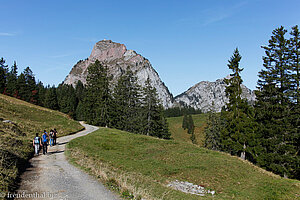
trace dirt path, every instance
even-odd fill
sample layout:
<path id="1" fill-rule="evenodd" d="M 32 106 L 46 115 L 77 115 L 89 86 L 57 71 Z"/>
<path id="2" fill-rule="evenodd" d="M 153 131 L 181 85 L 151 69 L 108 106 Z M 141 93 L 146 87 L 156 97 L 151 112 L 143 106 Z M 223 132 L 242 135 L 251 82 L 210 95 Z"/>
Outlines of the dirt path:
<path id="1" fill-rule="evenodd" d="M 66 143 L 73 139 L 90 133 L 98 129 L 97 127 L 89 125 L 82 124 L 86 129 L 76 134 L 59 138 L 58 139 L 58 145 L 48 148 L 48 155 L 42 155 L 36 156 L 30 160 L 30 166 L 21 177 L 21 186 L 17 193 L 19 195 L 33 195 L 28 198 L 20 198 L 23 199 L 39 199 L 37 198 L 31 198 L 39 196 L 40 199 L 52 199 L 89 200 L 93 199 L 102 200 L 120 199 L 117 196 L 108 190 L 99 182 L 94 178 L 90 176 L 68 163 L 64 154 Z"/>

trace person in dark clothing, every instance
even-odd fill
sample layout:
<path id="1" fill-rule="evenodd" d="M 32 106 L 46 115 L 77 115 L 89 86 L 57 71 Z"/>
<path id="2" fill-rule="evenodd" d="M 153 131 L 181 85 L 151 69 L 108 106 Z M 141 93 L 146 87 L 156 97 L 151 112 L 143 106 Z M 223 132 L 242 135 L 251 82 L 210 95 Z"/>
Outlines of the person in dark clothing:
<path id="1" fill-rule="evenodd" d="M 45 155 L 47 153 L 47 149 L 48 135 L 45 129 L 44 132 L 42 136 L 42 140 L 43 154 Z"/>
<path id="2" fill-rule="evenodd" d="M 57 132 L 55 128 L 54 129 L 53 142 L 54 145 L 56 145 Z"/>

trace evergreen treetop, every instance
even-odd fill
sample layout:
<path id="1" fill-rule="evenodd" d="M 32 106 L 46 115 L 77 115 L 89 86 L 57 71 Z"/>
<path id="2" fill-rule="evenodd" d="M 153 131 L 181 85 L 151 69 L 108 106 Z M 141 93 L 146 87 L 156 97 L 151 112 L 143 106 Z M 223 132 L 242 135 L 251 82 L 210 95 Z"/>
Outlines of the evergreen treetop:
<path id="1" fill-rule="evenodd" d="M 17 72 L 18 74 L 18 68 L 16 63 L 15 61 L 13 65 L 12 65 L 10 70 L 7 76 L 7 83 L 6 90 L 6 94 L 13 96 L 16 96 L 17 84 L 16 86 L 17 80 L 17 76 L 18 78 Z"/>
<path id="2" fill-rule="evenodd" d="M 0 60 L 0 93 L 4 93 L 6 86 L 7 83 L 6 82 L 8 70 L 8 66 L 5 63 L 5 61 L 3 57 Z"/>

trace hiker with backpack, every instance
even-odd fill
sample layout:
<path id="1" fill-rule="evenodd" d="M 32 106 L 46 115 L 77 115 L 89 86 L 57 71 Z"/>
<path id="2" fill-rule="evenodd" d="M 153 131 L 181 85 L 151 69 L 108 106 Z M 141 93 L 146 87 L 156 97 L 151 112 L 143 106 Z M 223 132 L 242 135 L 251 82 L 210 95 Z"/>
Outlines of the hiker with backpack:
<path id="1" fill-rule="evenodd" d="M 42 140 L 43 154 L 45 155 L 47 152 L 47 147 L 48 139 L 48 135 L 45 129 L 44 132 L 42 136 Z"/>
<path id="2" fill-rule="evenodd" d="M 53 146 L 53 144 L 54 132 L 51 128 L 49 135 L 49 142 L 50 146 Z"/>
<path id="3" fill-rule="evenodd" d="M 53 142 L 55 146 L 56 144 L 57 132 L 55 128 L 54 129 Z"/>
<path id="4" fill-rule="evenodd" d="M 39 155 L 40 146 L 41 144 L 41 140 L 39 136 L 38 137 L 38 133 L 36 133 L 36 136 L 33 141 L 33 145 L 35 149 L 35 155 Z"/>

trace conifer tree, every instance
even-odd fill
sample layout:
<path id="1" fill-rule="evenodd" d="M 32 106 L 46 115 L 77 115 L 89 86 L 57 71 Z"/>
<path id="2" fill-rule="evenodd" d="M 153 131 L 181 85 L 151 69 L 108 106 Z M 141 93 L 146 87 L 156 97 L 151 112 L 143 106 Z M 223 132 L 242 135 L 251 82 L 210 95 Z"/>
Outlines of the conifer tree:
<path id="1" fill-rule="evenodd" d="M 193 144 L 197 144 L 197 140 L 196 139 L 194 131 L 193 133 L 192 131 L 191 136 L 190 138 Z"/>
<path id="2" fill-rule="evenodd" d="M 86 90 L 87 88 L 85 102 L 86 109 L 88 112 L 85 116 L 88 123 L 95 125 L 103 126 L 107 127 L 111 127 L 111 111 L 112 105 L 111 107 L 112 101 L 110 87 L 110 83 L 111 77 L 109 76 L 107 67 L 102 65 L 97 59 L 96 62 L 88 67 L 88 72 Z"/>
<path id="3" fill-rule="evenodd" d="M 289 116 L 292 114 L 291 109 L 291 88 L 293 88 L 293 83 L 291 80 L 293 67 L 290 65 L 292 57 L 296 58 L 296 50 L 292 55 L 291 52 L 290 41 L 286 39 L 285 34 L 288 31 L 281 26 L 273 31 L 268 46 L 264 46 L 261 48 L 265 49 L 265 56 L 263 57 L 264 65 L 264 69 L 259 72 L 258 89 L 256 92 L 257 99 L 255 107 L 256 107 L 256 120 L 260 125 L 259 130 L 259 134 L 261 138 L 261 145 L 263 149 L 259 154 L 258 164 L 263 167 L 283 176 L 289 177 L 292 176 L 292 172 L 297 166 L 295 160 L 300 159 L 297 156 L 297 151 L 294 146 L 295 142 L 295 138 L 292 133 L 293 125 Z M 292 43 L 297 43 L 296 37 Z M 297 58 L 292 63 L 297 63 Z M 297 34 L 295 28 L 295 36 Z"/>
<path id="4" fill-rule="evenodd" d="M 225 126 L 221 130 L 221 134 L 220 136 L 223 150 L 228 152 L 234 155 L 237 155 L 244 159 L 246 158 L 246 152 L 251 155 L 251 151 L 250 140 L 254 133 L 251 129 L 252 125 L 253 117 L 251 119 L 251 109 L 246 100 L 241 98 L 242 90 L 241 85 L 243 81 L 242 80 L 240 74 L 242 70 L 239 65 L 241 57 L 237 48 L 236 48 L 233 55 L 230 59 L 228 65 L 229 69 L 233 71 L 230 78 L 225 80 L 227 86 L 225 90 L 226 94 L 230 101 L 226 105 L 226 110 L 221 114 L 222 119 L 221 120 L 225 122 Z"/>
<path id="5" fill-rule="evenodd" d="M 224 126 L 224 122 L 221 119 L 220 114 L 218 114 L 212 111 L 210 111 L 208 115 L 207 124 L 206 128 L 205 129 L 205 144 L 204 144 L 206 148 L 218 151 L 222 150 L 221 142 L 220 133 Z"/>
<path id="6" fill-rule="evenodd" d="M 18 71 L 18 68 L 16 63 L 15 61 L 11 68 L 7 76 L 7 80 L 6 93 L 7 94 L 11 96 L 16 96 L 17 87 L 16 83 L 17 85 L 17 80 L 18 74 L 17 76 Z"/>
<path id="7" fill-rule="evenodd" d="M 144 124 L 142 133 L 149 136 L 153 136 L 161 138 L 168 139 L 170 138 L 170 134 L 168 129 L 168 125 L 164 115 L 163 107 L 159 103 L 159 101 L 157 97 L 158 96 L 155 88 L 152 87 L 150 83 L 150 79 L 148 78 L 145 83 L 143 97 L 143 120 Z"/>
<path id="8" fill-rule="evenodd" d="M 224 122 L 224 118 L 223 121 L 220 114 L 222 113 L 216 113 L 215 110 L 215 104 L 213 101 L 212 104 L 209 113 L 208 111 L 207 125 L 205 128 L 205 141 L 204 145 L 206 148 L 218 151 L 221 151 L 222 149 L 221 138 L 220 133 L 221 131 L 224 127 L 225 123 Z"/>
<path id="9" fill-rule="evenodd" d="M 76 112 L 75 114 L 76 120 L 83 121 L 81 120 L 86 120 L 87 118 L 86 116 L 90 114 L 88 114 L 89 110 L 88 112 L 86 105 L 85 107 L 85 101 L 83 100 L 84 101 L 79 101 L 79 102 L 76 108 Z"/>
<path id="10" fill-rule="evenodd" d="M 79 80 L 76 85 L 75 88 L 75 92 L 77 104 L 75 113 L 75 118 L 78 120 L 85 120 L 85 112 L 86 114 L 84 102 L 85 92 L 85 88 L 82 82 Z"/>
<path id="11" fill-rule="evenodd" d="M 8 67 L 9 66 L 5 65 L 5 61 L 3 57 L 0 60 L 0 93 L 3 94 L 5 90 L 6 86 L 7 76 L 8 71 Z"/>
<path id="12" fill-rule="evenodd" d="M 39 82 L 36 85 L 37 94 L 36 92 L 37 105 L 41 106 L 45 106 L 44 101 L 45 103 L 45 99 L 46 89 L 41 81 L 37 81 Z"/>
<path id="13" fill-rule="evenodd" d="M 79 79 L 77 83 L 76 82 L 75 91 L 76 97 L 78 101 L 79 102 L 83 100 L 84 96 L 85 88 L 83 84 Z"/>
<path id="14" fill-rule="evenodd" d="M 195 125 L 194 127 L 194 122 L 191 114 L 189 114 L 188 116 L 187 114 L 185 121 L 186 121 L 185 123 L 187 130 L 188 128 L 187 133 L 192 135 L 190 137 L 190 138 L 193 144 L 197 144 L 196 138 L 194 133 Z"/>
<path id="15" fill-rule="evenodd" d="M 291 91 L 292 102 L 296 104 L 299 104 L 300 98 L 300 33 L 298 27 L 299 26 L 294 26 L 293 28 L 292 26 L 292 31 L 290 33 L 292 37 L 290 38 L 289 47 L 291 71 L 292 71 L 291 77 L 290 77 L 292 81 L 291 89 L 292 93 Z"/>
<path id="16" fill-rule="evenodd" d="M 300 130 L 299 132 L 300 124 L 300 104 L 299 106 L 300 100 L 300 74 L 299 70 L 300 58 L 300 37 L 298 26 L 292 27 L 290 42 L 290 48 L 289 48 L 291 56 L 290 57 L 291 63 L 290 61 L 292 71 L 291 80 L 292 80 L 291 95 L 290 100 L 291 98 L 290 108 L 291 106 L 291 111 L 289 116 L 289 120 L 291 125 L 291 130 L 289 136 L 289 141 L 291 141 L 294 148 L 298 154 L 294 157 L 294 161 L 290 169 L 290 177 L 300 179 Z"/>
<path id="17" fill-rule="evenodd" d="M 134 72 L 131 71 L 130 68 L 127 68 L 126 72 L 120 76 L 120 77 L 114 90 L 114 124 L 115 128 L 135 133 L 139 133 L 141 130 L 141 89 L 137 82 L 137 78 Z"/>
<path id="18" fill-rule="evenodd" d="M 188 134 L 193 134 L 194 132 L 194 127 L 195 129 L 194 122 L 192 116 L 193 115 L 188 115 L 187 118 L 187 126 L 188 132 L 187 130 Z"/>
<path id="19" fill-rule="evenodd" d="M 36 104 L 37 102 L 37 97 L 36 84 L 35 77 L 32 71 L 29 67 L 26 67 L 23 73 L 25 77 L 26 87 L 25 91 L 26 90 L 24 98 L 25 101 Z"/>
<path id="20" fill-rule="evenodd" d="M 28 92 L 26 83 L 26 79 L 24 73 L 22 73 L 18 76 L 17 80 L 16 87 L 15 97 L 21 99 L 25 101 L 28 99 L 26 99 Z"/>
<path id="21" fill-rule="evenodd" d="M 188 128 L 188 119 L 186 113 L 185 113 L 183 117 L 182 127 L 184 130 Z"/>
<path id="22" fill-rule="evenodd" d="M 75 110 L 77 106 L 77 104 L 75 90 L 72 85 L 62 84 L 60 84 L 57 88 L 57 95 L 59 110 L 62 112 L 67 114 L 73 118 L 75 117 Z"/>
<path id="23" fill-rule="evenodd" d="M 53 110 L 57 110 L 59 109 L 58 104 L 56 90 L 55 86 L 50 87 L 49 85 L 46 89 L 44 102 L 44 106 Z"/>

